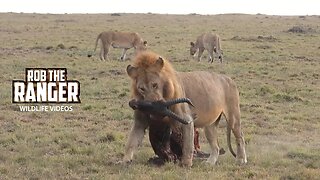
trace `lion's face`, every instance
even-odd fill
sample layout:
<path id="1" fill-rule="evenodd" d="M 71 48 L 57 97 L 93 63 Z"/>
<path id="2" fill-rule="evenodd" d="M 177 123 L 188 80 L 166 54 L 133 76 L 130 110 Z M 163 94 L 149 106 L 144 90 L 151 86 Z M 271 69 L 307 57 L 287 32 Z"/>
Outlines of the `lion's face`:
<path id="1" fill-rule="evenodd" d="M 191 42 L 190 45 L 191 45 L 190 50 L 190 55 L 192 55 L 192 56 L 196 53 L 197 49 L 197 48 L 193 42 Z"/>
<path id="2" fill-rule="evenodd" d="M 142 38 L 141 41 L 137 47 L 137 49 L 136 47 L 137 51 L 143 51 L 147 50 L 147 41 L 142 41 Z"/>
<path id="3" fill-rule="evenodd" d="M 163 76 L 161 72 L 163 65 L 164 61 L 160 56 L 159 59 L 151 66 L 146 69 L 141 68 L 132 66 L 130 64 L 127 68 L 127 71 L 128 75 L 132 78 L 133 82 L 134 90 L 137 94 L 140 97 L 144 100 L 151 101 L 165 100 L 168 95 L 168 91 L 170 91 L 171 86 L 168 84 L 170 84 L 164 75 Z"/>
<path id="4" fill-rule="evenodd" d="M 146 74 L 147 78 L 140 77 L 140 79 L 138 76 L 136 83 L 136 88 L 138 92 L 143 98 L 144 100 L 153 101 L 164 100 L 162 91 L 163 89 L 163 84 L 161 81 L 161 79 L 158 73 L 146 72 Z"/>

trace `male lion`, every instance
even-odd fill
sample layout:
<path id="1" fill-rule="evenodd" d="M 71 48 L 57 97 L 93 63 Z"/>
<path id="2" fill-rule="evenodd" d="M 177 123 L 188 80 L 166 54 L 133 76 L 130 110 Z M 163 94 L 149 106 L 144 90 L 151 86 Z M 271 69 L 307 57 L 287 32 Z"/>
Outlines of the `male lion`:
<path id="1" fill-rule="evenodd" d="M 171 111 L 183 119 L 188 123 L 183 124 L 167 116 L 162 117 L 135 109 L 134 114 L 135 119 L 126 146 L 123 162 L 131 162 L 134 152 L 143 139 L 145 131 L 148 127 L 150 123 L 155 121 L 167 124 L 175 132 L 181 132 L 182 140 L 182 152 L 181 163 L 185 166 L 191 166 L 194 146 L 194 126 L 204 128 L 205 134 L 211 148 L 210 157 L 206 160 L 211 164 L 215 164 L 218 158 L 219 152 L 219 148 L 217 136 L 217 128 L 221 116 L 223 114 L 228 124 L 227 133 L 228 145 L 231 152 L 235 155 L 232 149 L 230 141 L 230 136 L 231 130 L 236 138 L 237 146 L 236 158 L 239 163 L 243 164 L 247 162 L 244 138 L 241 129 L 239 99 L 239 93 L 235 84 L 229 77 L 215 73 L 203 72 L 176 72 L 168 61 L 154 53 L 148 51 L 139 53 L 133 62 L 133 65 L 128 65 L 127 72 L 132 80 L 132 94 L 134 99 L 146 101 L 166 101 L 174 99 L 187 97 L 192 101 L 194 108 L 185 103 L 176 104 L 170 107 Z M 192 118 L 192 114 L 196 114 L 196 119 Z"/>
<path id="2" fill-rule="evenodd" d="M 123 48 L 123 51 L 120 60 L 125 60 L 127 50 L 133 47 L 136 51 L 146 50 L 147 45 L 147 41 L 143 41 L 143 40 L 138 33 L 124 32 L 119 32 L 110 31 L 106 32 L 103 32 L 99 34 L 96 40 L 95 45 L 94 51 L 95 53 L 99 40 L 101 41 L 100 59 L 104 61 L 107 59 L 108 61 L 108 53 L 111 45 L 114 48 Z M 89 57 L 92 55 L 88 55 Z"/>
<path id="3" fill-rule="evenodd" d="M 195 44 L 194 42 L 192 42 L 190 43 L 191 47 L 190 48 L 190 54 L 193 55 L 198 51 L 198 61 L 202 60 L 201 59 L 201 57 L 205 49 L 208 51 L 209 55 L 208 62 L 210 62 L 212 63 L 214 58 L 213 56 L 213 51 L 218 57 L 218 58 L 222 64 L 222 55 L 223 53 L 221 49 L 220 37 L 218 35 L 210 33 L 204 33 L 197 37 Z"/>

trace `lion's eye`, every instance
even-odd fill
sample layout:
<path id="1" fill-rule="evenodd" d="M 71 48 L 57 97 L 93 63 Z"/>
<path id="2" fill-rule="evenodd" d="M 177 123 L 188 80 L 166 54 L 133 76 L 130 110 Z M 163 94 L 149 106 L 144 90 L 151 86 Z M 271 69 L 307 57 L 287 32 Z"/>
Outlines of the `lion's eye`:
<path id="1" fill-rule="evenodd" d="M 155 90 L 156 89 L 158 88 L 158 84 L 157 83 L 153 83 L 152 86 Z"/>
<path id="2" fill-rule="evenodd" d="M 146 91 L 145 90 L 145 88 L 141 87 L 138 89 L 142 92 Z"/>

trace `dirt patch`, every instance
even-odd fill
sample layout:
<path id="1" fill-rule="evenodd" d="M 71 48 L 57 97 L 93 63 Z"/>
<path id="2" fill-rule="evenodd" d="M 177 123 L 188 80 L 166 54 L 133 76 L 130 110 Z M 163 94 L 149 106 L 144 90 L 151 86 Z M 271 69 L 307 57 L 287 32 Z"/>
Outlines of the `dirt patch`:
<path id="1" fill-rule="evenodd" d="M 84 56 L 88 55 L 82 51 L 76 46 L 73 45 L 68 47 L 63 44 L 59 44 L 55 46 L 49 45 L 48 46 L 38 45 L 30 47 L 23 47 L 5 48 L 1 48 L 0 46 L 0 56 L 11 56 L 24 55 L 32 53 L 47 53 L 49 54 L 58 51 L 64 51 L 66 55 L 71 56 L 76 55 L 76 54 L 81 56 L 86 55 Z"/>
<path id="2" fill-rule="evenodd" d="M 259 46 L 255 46 L 255 48 L 262 49 L 270 49 L 273 47 L 269 45 L 257 45 Z"/>
<path id="3" fill-rule="evenodd" d="M 78 22 L 76 20 L 72 19 L 58 19 L 53 22 L 60 23 L 65 23 L 68 22 L 66 23 L 71 22 Z"/>
<path id="4" fill-rule="evenodd" d="M 3 56 L 9 56 L 22 55 L 27 54 L 33 51 L 32 50 L 32 49 L 25 48 L 19 47 L 15 48 L 0 48 L 0 57 Z"/>
<path id="5" fill-rule="evenodd" d="M 293 58 L 300 61 L 313 61 L 313 59 L 303 56 L 294 56 Z"/>
<path id="6" fill-rule="evenodd" d="M 236 41 L 252 42 L 278 42 L 279 40 L 273 36 L 272 35 L 268 36 L 262 36 L 260 35 L 256 37 L 247 37 L 235 36 L 231 38 L 231 40 Z"/>
<path id="7" fill-rule="evenodd" d="M 118 70 L 112 69 L 114 70 L 109 70 L 109 73 L 112 75 L 116 76 L 120 75 L 124 75 L 126 73 L 123 71 Z"/>
<path id="8" fill-rule="evenodd" d="M 99 138 L 99 142 L 103 143 L 107 143 L 112 142 L 116 140 L 116 137 L 112 134 L 108 134 L 105 136 L 103 136 Z"/>

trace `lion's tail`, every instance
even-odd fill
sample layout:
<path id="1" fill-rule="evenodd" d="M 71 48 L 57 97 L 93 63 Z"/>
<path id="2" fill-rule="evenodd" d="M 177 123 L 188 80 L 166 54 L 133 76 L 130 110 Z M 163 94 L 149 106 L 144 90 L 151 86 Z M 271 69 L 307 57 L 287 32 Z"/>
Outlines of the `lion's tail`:
<path id="1" fill-rule="evenodd" d="M 98 45 L 98 42 L 101 37 L 101 34 L 99 34 L 97 38 L 96 38 L 94 50 L 93 51 L 93 55 L 96 51 Z M 92 54 L 88 53 L 88 57 L 91 57 L 92 55 Z"/>
<path id="2" fill-rule="evenodd" d="M 228 147 L 233 156 L 236 157 L 236 155 L 233 149 L 232 150 L 231 139 L 231 128 L 229 124 L 227 126 L 227 141 Z"/>
<path id="3" fill-rule="evenodd" d="M 221 50 L 220 37 L 217 37 L 217 47 L 220 53 Z"/>

